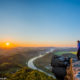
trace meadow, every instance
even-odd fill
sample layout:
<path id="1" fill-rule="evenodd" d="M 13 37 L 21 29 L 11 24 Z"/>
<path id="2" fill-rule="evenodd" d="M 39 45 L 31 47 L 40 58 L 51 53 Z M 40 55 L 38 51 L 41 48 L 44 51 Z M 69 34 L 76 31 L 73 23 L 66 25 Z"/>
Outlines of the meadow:
<path id="1" fill-rule="evenodd" d="M 75 51 L 59 51 L 53 54 L 58 55 L 60 55 L 58 56 L 65 54 L 71 54 L 71 53 L 76 55 L 78 53 Z"/>

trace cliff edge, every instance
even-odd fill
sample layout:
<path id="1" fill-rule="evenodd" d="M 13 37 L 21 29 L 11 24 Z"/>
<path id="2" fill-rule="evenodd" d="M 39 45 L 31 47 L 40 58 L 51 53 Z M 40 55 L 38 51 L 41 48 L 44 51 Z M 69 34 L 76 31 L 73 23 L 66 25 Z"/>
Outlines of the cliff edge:
<path id="1" fill-rule="evenodd" d="M 76 59 L 78 58 L 72 58 L 61 56 L 55 56 L 57 55 L 53 56 L 51 61 L 52 71 L 56 77 L 57 79 L 58 80 L 80 80 L 80 61 L 78 60 Z"/>

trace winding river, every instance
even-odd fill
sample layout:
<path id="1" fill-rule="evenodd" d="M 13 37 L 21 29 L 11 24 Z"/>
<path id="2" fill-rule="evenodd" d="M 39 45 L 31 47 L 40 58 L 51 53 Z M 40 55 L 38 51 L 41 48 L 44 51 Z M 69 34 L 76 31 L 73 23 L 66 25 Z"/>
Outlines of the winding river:
<path id="1" fill-rule="evenodd" d="M 54 49 L 51 49 L 48 51 L 44 53 L 46 54 L 40 55 L 30 59 L 27 64 L 29 65 L 27 66 L 33 69 L 37 70 L 46 74 L 47 75 L 52 77 L 55 78 L 55 76 L 48 73 L 42 70 L 35 66 L 33 62 L 37 59 L 42 57 L 48 54 L 49 54 L 49 53 L 54 51 Z"/>

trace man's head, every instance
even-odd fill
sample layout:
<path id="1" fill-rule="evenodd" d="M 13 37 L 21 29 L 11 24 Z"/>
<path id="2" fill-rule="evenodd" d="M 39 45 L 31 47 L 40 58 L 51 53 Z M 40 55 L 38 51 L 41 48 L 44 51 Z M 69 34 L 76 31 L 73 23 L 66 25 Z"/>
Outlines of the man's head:
<path id="1" fill-rule="evenodd" d="M 78 40 L 77 42 L 79 43 L 80 41 Z"/>

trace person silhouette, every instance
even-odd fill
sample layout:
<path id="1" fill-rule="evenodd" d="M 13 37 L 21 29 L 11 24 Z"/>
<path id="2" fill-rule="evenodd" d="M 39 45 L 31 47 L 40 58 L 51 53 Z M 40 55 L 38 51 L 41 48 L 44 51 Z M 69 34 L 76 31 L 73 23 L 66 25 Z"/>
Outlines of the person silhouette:
<path id="1" fill-rule="evenodd" d="M 77 49 L 78 47 L 77 53 L 77 57 L 79 61 L 80 59 L 80 41 L 78 39 L 77 44 Z"/>

